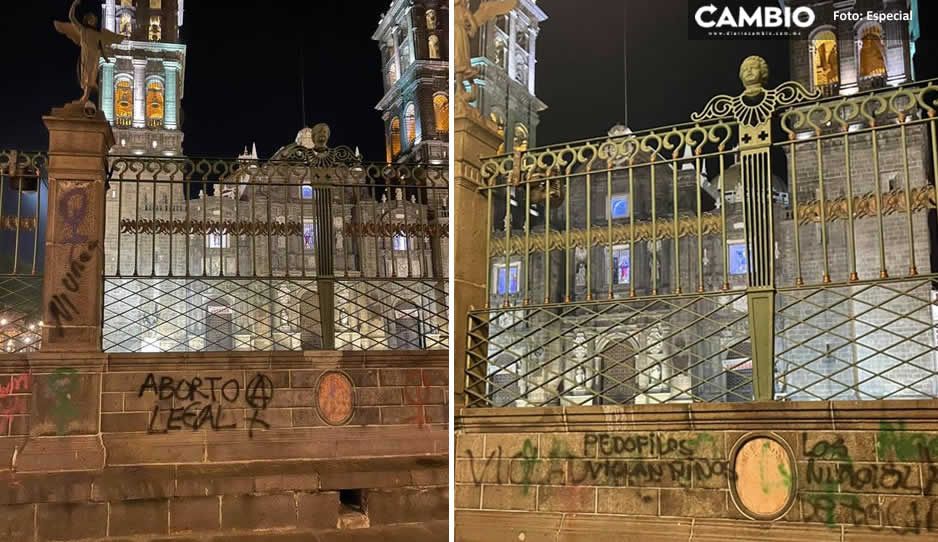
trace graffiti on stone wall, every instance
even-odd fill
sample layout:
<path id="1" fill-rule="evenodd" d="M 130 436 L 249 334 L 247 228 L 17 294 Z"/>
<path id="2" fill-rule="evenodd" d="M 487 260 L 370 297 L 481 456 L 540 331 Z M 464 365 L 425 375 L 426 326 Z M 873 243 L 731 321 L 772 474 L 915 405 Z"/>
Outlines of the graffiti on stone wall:
<path id="1" fill-rule="evenodd" d="M 30 393 L 32 381 L 30 374 L 17 374 L 11 375 L 6 383 L 0 383 L 0 434 L 7 434 L 11 428 L 15 415 L 22 415 L 27 413 L 28 405 L 26 396 L 21 394 Z"/>
<path id="2" fill-rule="evenodd" d="M 796 477 L 793 466 L 776 450 L 755 438 L 751 452 L 735 454 L 735 461 L 721 458 L 734 455 L 712 447 L 714 437 L 704 431 L 681 438 L 664 434 L 585 432 L 575 437 L 543 435 L 509 444 L 503 440 L 480 454 L 478 449 L 463 449 L 469 463 L 461 481 L 479 485 L 518 485 L 525 495 L 539 485 L 621 486 L 726 489 L 745 479 L 754 493 L 763 492 L 767 497 L 790 494 L 794 502 L 800 503 L 801 521 L 823 523 L 835 530 L 844 525 L 898 534 L 938 534 L 938 435 L 907 431 L 905 424 L 883 422 L 876 437 L 875 458 L 870 458 L 868 444 L 865 457 L 857 459 L 842 436 L 818 440 L 808 432 L 800 434 L 801 469 Z"/>
<path id="3" fill-rule="evenodd" d="M 61 281 L 61 286 L 65 289 L 52 294 L 48 303 L 48 312 L 58 337 L 64 337 L 63 322 L 72 322 L 81 311 L 76 304 L 80 288 L 81 279 L 88 263 L 90 262 L 98 245 L 98 241 L 94 240 L 87 243 L 83 249 L 74 254 L 76 247 L 72 247 L 68 268 Z"/>
<path id="4" fill-rule="evenodd" d="M 220 376 L 180 378 L 169 376 L 159 376 L 149 373 L 139 388 L 137 397 L 143 397 L 145 393 L 152 392 L 157 402 L 152 409 L 148 429 L 148 433 L 166 433 L 185 430 L 196 431 L 203 428 L 214 430 L 234 429 L 239 427 L 237 419 L 228 412 L 245 408 L 250 412 L 245 423 L 249 437 L 253 437 L 255 428 L 269 429 L 270 425 L 262 416 L 274 398 L 274 387 L 268 375 L 258 373 L 245 383 L 236 378 L 224 378 Z M 166 402 L 173 406 L 166 407 Z"/>
<path id="5" fill-rule="evenodd" d="M 50 413 L 56 427 L 56 435 L 63 435 L 67 433 L 68 424 L 78 416 L 78 412 L 73 403 L 73 396 L 78 392 L 79 384 L 76 371 L 71 368 L 58 368 L 45 380 L 44 396 L 51 401 Z"/>
<path id="6" fill-rule="evenodd" d="M 497 446 L 483 458 L 479 466 L 475 460 L 470 463 L 473 483 L 520 484 L 526 489 L 533 485 L 649 485 L 671 483 L 690 488 L 692 479 L 708 481 L 716 477 L 732 479 L 733 473 L 726 459 L 699 457 L 697 453 L 700 447 L 713 441 L 708 433 L 702 433 L 693 438 L 682 439 L 663 436 L 659 434 L 635 435 L 617 435 L 606 433 L 585 433 L 579 451 L 570 451 L 564 441 L 554 439 L 546 453 L 542 455 L 536 443 L 530 439 L 525 440 L 520 451 L 510 454 L 504 452 L 502 446 Z M 470 460 L 475 459 L 472 450 L 465 450 Z M 663 455 L 671 458 L 659 459 Z"/>

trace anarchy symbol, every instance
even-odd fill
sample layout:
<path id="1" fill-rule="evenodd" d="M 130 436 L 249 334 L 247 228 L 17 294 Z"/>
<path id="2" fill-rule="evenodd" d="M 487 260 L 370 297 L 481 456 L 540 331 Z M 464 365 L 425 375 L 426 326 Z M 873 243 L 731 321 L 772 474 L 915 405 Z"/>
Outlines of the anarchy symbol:
<path id="1" fill-rule="evenodd" d="M 267 408 L 273 398 L 274 390 L 272 382 L 267 376 L 258 373 L 249 383 L 245 391 L 246 400 L 249 405 L 256 410 L 263 410 Z"/>

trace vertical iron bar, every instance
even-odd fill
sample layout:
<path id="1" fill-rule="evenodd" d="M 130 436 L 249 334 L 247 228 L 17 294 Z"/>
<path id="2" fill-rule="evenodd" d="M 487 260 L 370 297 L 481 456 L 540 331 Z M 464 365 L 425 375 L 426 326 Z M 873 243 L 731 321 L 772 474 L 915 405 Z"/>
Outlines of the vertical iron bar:
<path id="1" fill-rule="evenodd" d="M 871 133 L 873 157 L 873 177 L 875 184 L 875 195 L 879 233 L 880 278 L 888 278 L 888 273 L 885 256 L 885 235 L 883 214 L 881 186 L 878 147 L 878 127 L 875 126 L 875 121 L 871 120 L 870 124 L 872 129 Z"/>
<path id="2" fill-rule="evenodd" d="M 703 273 L 703 235 L 701 181 L 702 183 L 700 149 L 698 148 L 695 153 L 695 187 L 696 203 L 697 225 L 697 242 L 698 284 L 697 292 L 705 292 Z"/>
<path id="3" fill-rule="evenodd" d="M 672 195 L 673 231 L 675 282 L 671 289 L 672 293 L 682 294 L 680 276 L 680 250 L 679 246 L 680 240 L 679 224 L 678 193 L 677 184 L 678 186 L 678 153 L 676 149 L 672 158 Z M 678 149 L 682 148 L 679 145 Z"/>
<path id="4" fill-rule="evenodd" d="M 828 249 L 827 227 L 826 214 L 826 201 L 824 185 L 823 160 L 821 134 L 820 129 L 816 129 L 815 136 L 817 139 L 815 143 L 818 179 L 819 187 L 819 212 L 820 228 L 823 256 L 823 271 L 822 282 L 826 284 L 831 282 L 830 271 L 830 261 Z"/>
<path id="5" fill-rule="evenodd" d="M 854 282 L 858 280 L 854 225 L 854 208 L 852 178 L 850 155 L 849 132 L 849 125 L 844 125 L 844 133 L 843 137 L 846 183 L 847 213 L 847 242 L 849 274 L 848 279 L 849 282 Z"/>
<path id="6" fill-rule="evenodd" d="M 608 260 L 607 271 L 607 277 L 608 299 L 614 299 L 613 286 L 613 231 L 612 227 L 613 223 L 612 208 L 612 175 L 613 161 L 609 159 L 606 165 L 607 169 L 606 196 L 604 200 L 606 208 L 607 226 L 607 256 Z M 628 205 L 632 205 L 631 200 Z"/>
<path id="7" fill-rule="evenodd" d="M 489 307 L 492 294 L 492 285 L 493 279 L 492 274 L 493 270 L 492 265 L 494 259 L 491 248 L 491 240 L 494 232 L 493 213 L 493 187 L 486 187 L 487 208 L 486 248 L 485 258 L 486 272 L 485 305 L 486 309 Z"/>
<path id="8" fill-rule="evenodd" d="M 511 239 L 511 230 L 512 226 L 511 221 L 511 183 L 506 183 L 505 188 L 505 214 L 503 222 L 504 233 L 504 250 L 505 272 L 505 287 L 502 305 L 504 307 L 510 306 L 509 296 L 510 292 L 510 274 L 511 266 L 510 257 L 511 251 L 510 247 Z"/>
<path id="9" fill-rule="evenodd" d="M 903 167 L 905 190 L 905 197 L 907 220 L 907 232 L 909 248 L 909 276 L 915 276 L 918 274 L 914 247 L 914 230 L 912 216 L 912 206 L 911 183 L 909 167 L 909 160 L 907 142 L 907 131 L 904 114 L 900 113 L 898 118 L 900 125 L 900 134 L 901 146 L 903 154 Z"/>
<path id="10" fill-rule="evenodd" d="M 565 220 L 564 263 L 565 302 L 569 303 L 571 300 L 571 251 L 571 228 L 570 205 L 571 196 L 570 191 L 570 186 L 569 169 L 565 174 L 564 183 L 565 189 L 564 196 L 565 204 L 564 217 Z M 550 183 L 548 187 L 547 197 L 550 198 Z"/>
<path id="11" fill-rule="evenodd" d="M 592 232 L 592 222 L 591 201 L 592 197 L 591 186 L 591 181 L 592 159 L 587 169 L 586 182 L 586 245 L 585 249 L 586 255 L 586 300 L 592 300 L 591 277 L 591 270 Z"/>
<path id="12" fill-rule="evenodd" d="M 651 235 L 650 244 L 652 256 L 651 276 L 652 282 L 652 295 L 657 295 L 658 291 L 658 272 L 658 245 L 657 222 L 656 195 L 656 183 L 655 154 L 653 153 L 650 158 L 650 181 L 651 203 Z"/>
<path id="13" fill-rule="evenodd" d="M 628 199 L 629 222 L 629 297 L 636 297 L 635 282 L 632 271 L 635 252 L 635 220 L 634 211 L 635 207 L 634 190 L 634 179 L 633 158 L 629 158 L 628 167 L 629 201 Z M 612 213 L 611 200 L 611 192 L 610 195 L 610 206 L 609 210 L 610 218 Z M 610 262 L 612 257 L 610 252 Z M 654 193 L 654 188 L 651 192 Z"/>
<path id="14" fill-rule="evenodd" d="M 798 212 L 797 168 L 796 153 L 797 143 L 793 132 L 790 137 L 790 171 L 791 185 L 790 194 L 792 198 L 792 219 L 794 238 L 795 264 L 796 266 L 795 285 L 800 286 L 804 284 L 802 273 L 802 266 L 800 248 L 800 218 Z"/>
<path id="15" fill-rule="evenodd" d="M 719 155 L 719 169 L 720 188 L 721 233 L 721 256 L 723 264 L 723 280 L 722 289 L 727 290 L 730 288 L 728 276 L 728 247 L 727 232 L 726 209 L 727 202 L 725 195 L 725 162 L 724 145 L 720 144 L 718 149 Z"/>
<path id="16" fill-rule="evenodd" d="M 527 305 L 530 300 L 529 281 L 531 277 L 530 274 L 530 221 L 531 213 L 530 190 L 530 183 L 524 182 L 525 192 L 525 198 L 523 208 L 525 218 L 524 223 L 524 263 L 523 261 L 524 274 L 523 289 L 524 287 L 523 304 Z"/>

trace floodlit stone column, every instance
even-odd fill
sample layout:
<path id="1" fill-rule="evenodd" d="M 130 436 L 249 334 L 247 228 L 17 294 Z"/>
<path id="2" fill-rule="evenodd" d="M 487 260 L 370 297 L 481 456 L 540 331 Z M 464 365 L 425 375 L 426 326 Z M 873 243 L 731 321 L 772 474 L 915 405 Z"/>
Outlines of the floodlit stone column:
<path id="1" fill-rule="evenodd" d="M 452 293 L 453 305 L 453 334 L 454 342 L 451 346 L 454 352 L 454 385 L 457 406 L 465 405 L 464 391 L 466 376 L 468 334 L 467 323 L 467 312 L 472 309 L 481 309 L 486 306 L 485 285 L 489 265 L 486 250 L 486 233 L 487 199 L 479 192 L 481 161 L 480 157 L 495 154 L 501 141 L 494 123 L 483 118 L 477 109 L 468 107 L 457 107 L 454 117 L 454 175 L 453 179 L 454 205 L 452 215 L 453 227 L 454 289 Z"/>
<path id="2" fill-rule="evenodd" d="M 43 322 L 41 351 L 46 352 L 101 352 L 103 284 L 102 285 L 106 156 L 115 140 L 102 111 L 88 117 L 81 105 L 72 103 L 54 110 L 42 119 L 49 131 L 48 200 L 43 291 Z"/>

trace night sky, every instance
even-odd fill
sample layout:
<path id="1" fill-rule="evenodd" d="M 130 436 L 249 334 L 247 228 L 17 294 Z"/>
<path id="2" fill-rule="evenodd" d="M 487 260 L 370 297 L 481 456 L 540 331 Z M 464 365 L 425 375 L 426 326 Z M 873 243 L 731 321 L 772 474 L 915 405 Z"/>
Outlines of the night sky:
<path id="1" fill-rule="evenodd" d="M 332 129 L 331 145 L 359 146 L 366 160 L 384 160 L 384 125 L 375 106 L 383 94 L 379 48 L 371 36 L 390 1 L 298 1 L 278 2 L 243 0 L 236 2 L 190 0 L 186 2 L 182 36 L 188 47 L 183 111 L 184 149 L 187 155 L 232 157 L 255 141 L 261 158 L 268 157 L 281 146 L 292 142 L 301 126 L 300 69 L 301 46 L 305 65 L 306 123 L 327 122 Z M 52 20 L 66 20 L 70 0 L 38 0 L 30 2 L 5 2 L 0 25 L 0 50 L 4 51 L 3 76 L 0 80 L 0 147 L 33 150 L 47 148 L 48 136 L 40 118 L 51 109 L 81 95 L 75 76 L 78 48 L 53 29 Z M 101 0 L 82 0 L 82 11 L 100 15 Z"/>
<path id="2" fill-rule="evenodd" d="M 628 124 L 634 131 L 689 121 L 690 114 L 703 108 L 710 97 L 720 93 L 736 93 L 741 90 L 737 72 L 741 60 L 752 54 L 763 56 L 770 66 L 770 84 L 774 86 L 788 79 L 788 40 L 741 41 L 689 40 L 687 29 L 688 0 L 538 0 L 549 19 L 542 23 L 536 46 L 537 64 L 536 93 L 549 107 L 542 113 L 536 144 L 541 145 L 605 135 L 609 128 L 624 121 L 624 102 L 625 86 L 622 29 L 627 31 L 629 99 Z M 917 80 L 938 77 L 938 1 L 920 0 L 922 37 L 918 42 Z"/>
<path id="3" fill-rule="evenodd" d="M 332 144 L 359 145 L 367 160 L 384 159 L 383 124 L 374 106 L 383 94 L 378 46 L 370 38 L 390 0 L 344 1 L 293 1 L 276 3 L 246 0 L 235 2 L 188 1 L 182 35 L 189 48 L 183 109 L 186 154 L 200 156 L 231 156 L 256 141 L 261 158 L 292 141 L 302 124 L 300 109 L 300 48 L 305 59 L 307 124 L 325 121 L 333 128 Z M 550 108 L 542 114 L 538 144 L 599 136 L 624 119 L 623 29 L 628 37 L 629 126 L 635 130 L 687 121 L 690 113 L 699 110 L 713 94 L 738 91 L 737 70 L 741 58 L 756 53 L 769 60 L 772 85 L 788 79 L 787 41 L 690 41 L 687 36 L 687 0 L 539 0 L 549 19 L 543 23 L 537 46 L 537 94 Z M 0 147 L 42 150 L 48 137 L 39 117 L 53 107 L 75 98 L 80 94 L 74 75 L 78 49 L 52 28 L 52 19 L 66 19 L 69 0 L 43 0 L 35 2 L 7 2 L 0 24 L 0 50 L 5 51 L 0 106 Z M 938 76 L 938 48 L 936 42 L 938 2 L 921 1 L 923 38 L 918 41 L 917 77 L 921 79 Z M 84 11 L 100 12 L 100 0 L 83 0 Z"/>

